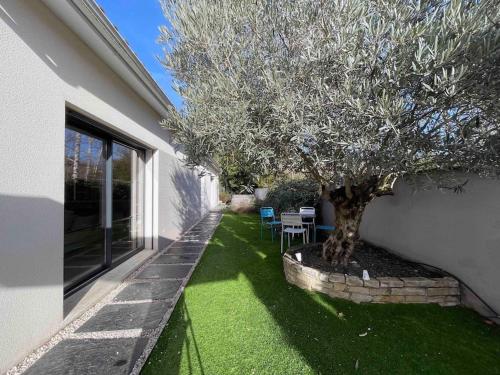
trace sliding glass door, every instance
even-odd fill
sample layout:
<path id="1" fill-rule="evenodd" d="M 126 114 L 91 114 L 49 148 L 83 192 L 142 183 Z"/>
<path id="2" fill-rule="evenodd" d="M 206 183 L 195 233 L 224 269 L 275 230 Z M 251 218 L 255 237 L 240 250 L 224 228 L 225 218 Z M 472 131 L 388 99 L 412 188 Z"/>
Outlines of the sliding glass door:
<path id="1" fill-rule="evenodd" d="M 65 137 L 65 208 L 64 283 L 65 292 L 73 291 L 94 277 L 118 264 L 144 247 L 144 150 L 89 124 L 81 118 L 68 115 Z"/>
<path id="2" fill-rule="evenodd" d="M 100 138 L 74 129 L 67 128 L 65 134 L 65 191 L 64 224 L 65 235 L 64 240 L 64 284 L 65 288 L 75 284 L 89 276 L 103 269 L 105 265 L 105 231 L 103 219 L 104 207 L 105 179 L 105 169 L 106 141 Z"/>

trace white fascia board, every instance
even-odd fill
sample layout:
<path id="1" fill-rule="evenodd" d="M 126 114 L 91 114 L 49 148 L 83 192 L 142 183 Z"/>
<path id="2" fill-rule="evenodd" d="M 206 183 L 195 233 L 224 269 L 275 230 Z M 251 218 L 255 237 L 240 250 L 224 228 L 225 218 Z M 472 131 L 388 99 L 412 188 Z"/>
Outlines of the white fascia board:
<path id="1" fill-rule="evenodd" d="M 167 108 L 173 106 L 169 100 L 125 41 L 94 0 L 42 0 L 52 12 L 81 39 L 126 82 L 148 103 L 163 117 L 167 117 Z"/>

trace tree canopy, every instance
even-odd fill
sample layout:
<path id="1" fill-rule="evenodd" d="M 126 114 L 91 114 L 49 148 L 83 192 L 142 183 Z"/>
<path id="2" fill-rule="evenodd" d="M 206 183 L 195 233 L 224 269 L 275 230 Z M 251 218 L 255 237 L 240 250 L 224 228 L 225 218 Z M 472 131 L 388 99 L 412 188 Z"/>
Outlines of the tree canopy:
<path id="1" fill-rule="evenodd" d="M 487 175 L 497 175 L 500 168 L 499 114 L 500 72 L 500 7 L 498 1 L 479 1 L 295 0 L 265 1 L 215 0 L 163 0 L 163 9 L 171 27 L 161 27 L 160 41 L 166 47 L 162 63 L 175 75 L 178 91 L 185 99 L 185 109 L 180 112 L 173 110 L 163 123 L 184 146 L 189 163 L 196 164 L 228 154 L 235 155 L 262 171 L 290 170 L 305 171 L 321 182 L 341 185 L 345 182 L 359 184 L 375 176 L 381 184 L 401 175 L 412 175 L 431 170 L 459 170 Z"/>

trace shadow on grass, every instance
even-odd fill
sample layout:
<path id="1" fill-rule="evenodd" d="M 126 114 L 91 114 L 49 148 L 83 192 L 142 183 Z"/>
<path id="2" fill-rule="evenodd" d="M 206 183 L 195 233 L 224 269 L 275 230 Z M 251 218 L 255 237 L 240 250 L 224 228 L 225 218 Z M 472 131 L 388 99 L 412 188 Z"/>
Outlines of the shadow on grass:
<path id="1" fill-rule="evenodd" d="M 211 373 L 367 373 L 500 373 L 500 334 L 497 328 L 484 325 L 474 312 L 461 308 L 443 308 L 432 305 L 357 305 L 347 301 L 332 299 L 322 294 L 305 291 L 287 283 L 284 277 L 278 241 L 260 240 L 257 216 L 226 214 L 203 258 L 178 304 L 167 328 L 163 333 L 143 372 L 147 374 Z"/>

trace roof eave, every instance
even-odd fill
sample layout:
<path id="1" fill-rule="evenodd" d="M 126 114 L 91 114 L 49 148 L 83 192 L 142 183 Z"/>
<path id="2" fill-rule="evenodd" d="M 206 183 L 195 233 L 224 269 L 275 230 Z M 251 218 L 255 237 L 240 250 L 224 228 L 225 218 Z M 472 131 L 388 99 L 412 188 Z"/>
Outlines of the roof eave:
<path id="1" fill-rule="evenodd" d="M 130 47 L 94 0 L 43 0 L 46 5 L 74 32 L 126 82 L 164 118 L 167 114 L 168 108 L 173 106 L 165 94 L 155 81 Z"/>

